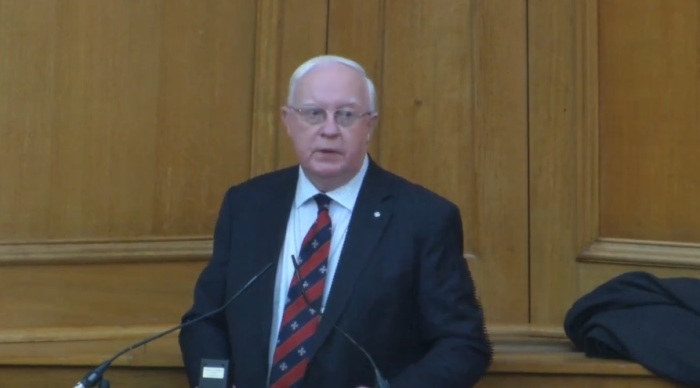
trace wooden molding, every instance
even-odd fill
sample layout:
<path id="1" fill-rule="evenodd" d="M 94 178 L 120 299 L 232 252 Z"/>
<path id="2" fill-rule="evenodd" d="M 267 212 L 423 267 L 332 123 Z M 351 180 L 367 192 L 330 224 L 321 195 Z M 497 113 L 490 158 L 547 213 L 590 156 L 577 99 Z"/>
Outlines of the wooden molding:
<path id="1" fill-rule="evenodd" d="M 107 340 L 138 339 L 146 338 L 174 327 L 176 323 L 170 325 L 145 325 L 124 327 L 116 326 L 76 327 L 39 328 L 29 329 L 6 329 L 0 330 L 0 344 L 17 343 L 54 342 Z"/>
<path id="2" fill-rule="evenodd" d="M 146 241 L 57 241 L 30 243 L 18 243 L 0 244 L 0 266 L 5 265 L 67 264 L 92 264 L 146 262 L 199 261 L 207 260 L 210 255 L 212 248 L 212 239 L 187 239 L 160 240 Z"/>
<path id="3" fill-rule="evenodd" d="M 583 250 L 595 242 L 599 235 L 599 141 L 598 0 L 540 0 L 528 2 L 528 57 L 529 145 L 530 271 L 531 299 L 530 318 L 533 323 L 552 323 L 560 321 L 578 293 L 578 268 L 574 258 Z"/>
<path id="4" fill-rule="evenodd" d="M 636 363 L 620 360 L 609 360 L 589 358 L 573 349 L 559 327 L 524 325 L 490 325 L 488 329 L 494 344 L 495 356 L 489 373 L 521 373 L 532 374 L 650 376 L 649 372 Z M 29 330 L 0 330 L 0 365 L 50 365 L 55 366 L 96 365 L 137 341 L 168 329 L 170 325 L 144 325 L 127 327 L 46 328 Z M 183 367 L 175 333 L 170 335 L 126 354 L 115 361 L 115 365 L 125 365 L 137 367 Z"/>
<path id="5" fill-rule="evenodd" d="M 274 170 L 277 162 L 276 158 L 277 154 L 276 149 L 278 128 L 277 123 L 279 112 L 278 100 L 279 94 L 278 86 L 280 29 L 281 13 L 279 0 L 259 0 L 257 7 L 257 19 L 254 90 L 253 105 L 253 116 L 251 138 L 251 154 L 250 173 L 251 177 Z"/>
<path id="6" fill-rule="evenodd" d="M 576 242 L 581 247 L 590 245 L 598 236 L 599 230 L 599 183 L 600 179 L 599 168 L 599 80 L 598 69 L 599 65 L 598 50 L 598 1 L 589 1 L 575 2 L 575 44 L 574 65 L 576 69 L 573 76 L 575 113 L 572 117 L 572 128 L 575 134 L 576 150 L 576 221 L 577 229 Z"/>
<path id="7" fill-rule="evenodd" d="M 616 264 L 673 268 L 685 268 L 700 269 L 700 244 L 682 243 L 655 241 L 622 239 L 602 238 L 595 242 L 585 250 L 578 255 L 578 262 L 593 263 Z"/>
<path id="8" fill-rule="evenodd" d="M 488 324 L 487 329 L 489 334 L 493 339 L 503 338 L 520 337 L 543 338 L 565 339 L 566 335 L 562 326 L 546 325 L 532 325 L 522 324 L 518 325 L 496 324 Z"/>

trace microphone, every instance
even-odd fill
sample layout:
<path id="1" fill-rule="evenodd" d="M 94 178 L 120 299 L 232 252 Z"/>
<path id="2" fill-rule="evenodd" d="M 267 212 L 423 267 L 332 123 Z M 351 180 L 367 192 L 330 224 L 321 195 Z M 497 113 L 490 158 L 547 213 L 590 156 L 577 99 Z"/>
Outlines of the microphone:
<path id="1" fill-rule="evenodd" d="M 218 313 L 222 311 L 240 295 L 272 266 L 272 262 L 270 262 L 260 271 L 255 275 L 232 296 L 220 307 L 216 309 L 189 321 L 182 323 L 162 332 L 140 341 L 122 350 L 112 357 L 85 375 L 73 388 L 86 388 L 93 387 L 100 382 L 100 387 L 106 384 L 102 383 L 103 375 L 115 360 L 124 354 L 130 351 L 146 344 L 152 341 L 162 337 L 174 331 L 188 326 Z M 105 386 L 109 387 L 108 382 Z"/>
<path id="2" fill-rule="evenodd" d="M 383 375 L 368 351 L 362 346 L 345 331 L 334 323 L 330 322 L 334 330 L 339 332 L 364 355 L 371 365 L 374 371 L 375 377 L 375 388 L 390 388 L 390 385 L 387 379 Z M 297 285 L 298 285 L 303 299 L 309 308 L 315 308 L 308 299 L 303 286 L 301 277 L 299 271 L 299 267 L 293 254 L 291 257 L 294 268 L 294 272 L 297 279 Z M 319 315 L 322 321 L 325 318 L 323 308 L 318 308 Z"/>

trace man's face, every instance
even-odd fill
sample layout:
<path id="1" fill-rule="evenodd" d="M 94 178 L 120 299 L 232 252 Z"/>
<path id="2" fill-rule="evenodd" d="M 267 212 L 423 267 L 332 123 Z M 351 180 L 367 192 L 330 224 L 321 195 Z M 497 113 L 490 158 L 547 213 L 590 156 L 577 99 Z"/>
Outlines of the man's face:
<path id="1" fill-rule="evenodd" d="M 348 182 L 361 168 L 376 121 L 376 115 L 368 114 L 369 108 L 368 92 L 364 76 L 355 70 L 342 64 L 331 63 L 319 65 L 311 70 L 297 82 L 291 106 L 282 108 L 282 116 L 288 135 L 292 141 L 299 162 L 308 178 L 322 191 L 330 191 Z M 337 122 L 334 115 L 344 115 Z"/>

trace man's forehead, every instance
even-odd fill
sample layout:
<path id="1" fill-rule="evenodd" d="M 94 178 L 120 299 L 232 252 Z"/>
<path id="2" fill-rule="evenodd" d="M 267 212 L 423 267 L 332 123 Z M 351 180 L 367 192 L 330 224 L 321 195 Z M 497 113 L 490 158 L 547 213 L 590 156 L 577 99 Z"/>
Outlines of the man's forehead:
<path id="1" fill-rule="evenodd" d="M 305 98 L 297 98 L 296 104 L 302 106 L 316 106 L 320 104 L 327 105 L 329 104 L 336 108 L 353 107 L 357 107 L 362 105 L 362 102 L 358 99 L 353 97 L 349 98 L 342 98 L 332 101 L 324 101 L 311 97 Z"/>
<path id="2" fill-rule="evenodd" d="M 347 105 L 356 104 L 360 104 L 367 101 L 367 90 L 362 83 L 334 82 L 310 82 L 308 83 L 299 83 L 296 88 L 294 97 L 297 101 L 302 102 L 306 101 L 313 102 L 317 102 L 321 100 L 324 102 L 332 102 L 338 104 L 343 104 Z"/>

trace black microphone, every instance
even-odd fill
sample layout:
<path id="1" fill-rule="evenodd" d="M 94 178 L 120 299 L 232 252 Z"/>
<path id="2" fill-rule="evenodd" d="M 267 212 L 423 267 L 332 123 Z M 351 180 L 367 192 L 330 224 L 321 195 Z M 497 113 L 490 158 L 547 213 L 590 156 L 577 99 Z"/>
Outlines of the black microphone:
<path id="1" fill-rule="evenodd" d="M 364 355 L 371 365 L 374 371 L 375 377 L 375 388 L 390 388 L 390 385 L 388 381 L 383 375 L 368 351 L 362 346 L 345 331 L 334 323 L 329 321 L 334 329 L 339 332 Z M 304 289 L 299 271 L 298 264 L 293 254 L 291 257 L 294 268 L 295 275 L 297 279 L 297 284 L 299 287 L 302 297 L 307 305 L 311 308 L 315 308 L 308 299 Z M 324 319 L 323 308 L 318 308 L 319 315 L 322 320 Z"/>
<path id="2" fill-rule="evenodd" d="M 189 321 L 182 323 L 162 332 L 140 341 L 124 349 L 85 375 L 82 380 L 75 385 L 74 388 L 86 388 L 93 387 L 100 382 L 103 387 L 102 379 L 105 372 L 117 358 L 130 351 L 168 334 L 176 330 L 183 328 L 200 321 L 222 311 L 240 295 L 272 266 L 272 262 L 270 262 L 260 271 L 255 275 L 232 296 L 220 307 L 216 309 Z M 107 387 L 110 385 L 107 383 Z"/>

